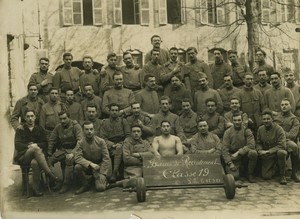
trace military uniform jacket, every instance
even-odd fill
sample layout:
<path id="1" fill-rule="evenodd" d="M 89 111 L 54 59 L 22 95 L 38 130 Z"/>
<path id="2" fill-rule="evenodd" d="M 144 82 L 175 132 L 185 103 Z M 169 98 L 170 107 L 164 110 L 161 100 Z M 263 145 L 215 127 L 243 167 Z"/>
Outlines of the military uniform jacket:
<path id="1" fill-rule="evenodd" d="M 48 94 L 53 85 L 53 77 L 54 77 L 52 73 L 48 72 L 45 74 L 41 72 L 37 72 L 32 74 L 29 80 L 29 83 L 27 84 L 32 84 L 30 83 L 36 84 L 39 92 L 39 94 Z M 43 86 L 42 87 L 41 82 L 45 80 L 46 79 L 48 79 L 48 84 Z"/>
<path id="2" fill-rule="evenodd" d="M 54 76 L 53 82 L 53 86 L 59 88 L 63 91 L 65 91 L 68 89 L 72 89 L 76 94 L 79 90 L 79 79 L 82 74 L 82 72 L 79 68 L 75 67 L 71 67 L 70 69 L 65 69 L 64 67 L 60 69 L 59 69 Z"/>
<path id="3" fill-rule="evenodd" d="M 75 156 L 74 154 L 75 163 L 81 165 L 87 169 L 91 163 L 94 163 L 100 166 L 100 174 L 106 175 L 111 172 L 112 167 L 111 166 L 111 161 L 109 155 L 109 154 L 105 141 L 101 138 L 94 136 L 92 140 L 90 141 L 85 138 L 81 139 L 83 140 L 78 141 L 75 150 Z"/>
<path id="4" fill-rule="evenodd" d="M 33 101 L 28 98 L 28 96 L 25 96 L 17 101 L 11 116 L 10 118 L 10 122 L 15 131 L 19 125 L 25 121 L 25 112 L 28 110 L 33 110 L 35 113 L 36 119 L 35 123 L 38 124 L 39 122 L 40 112 L 42 107 L 44 103 L 44 101 L 38 97 Z M 21 122 L 20 123 L 19 118 L 21 118 Z"/>

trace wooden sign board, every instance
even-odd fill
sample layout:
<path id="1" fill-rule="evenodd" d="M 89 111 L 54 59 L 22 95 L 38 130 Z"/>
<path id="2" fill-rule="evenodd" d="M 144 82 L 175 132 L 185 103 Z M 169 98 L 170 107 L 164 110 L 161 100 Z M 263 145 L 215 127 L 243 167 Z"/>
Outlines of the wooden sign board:
<path id="1" fill-rule="evenodd" d="M 157 156 L 144 157 L 143 162 L 143 175 L 145 182 L 146 186 L 163 186 L 186 185 L 204 185 L 223 184 L 223 173 L 222 166 L 220 160 L 220 156 L 216 155 L 185 154 L 187 155 L 174 156 L 166 157 L 155 157 Z"/>

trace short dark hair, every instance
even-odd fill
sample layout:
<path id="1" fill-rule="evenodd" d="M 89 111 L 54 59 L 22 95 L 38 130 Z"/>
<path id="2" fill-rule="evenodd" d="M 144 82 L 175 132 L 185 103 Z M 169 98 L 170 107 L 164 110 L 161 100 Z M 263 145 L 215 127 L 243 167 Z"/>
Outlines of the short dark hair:
<path id="1" fill-rule="evenodd" d="M 113 73 L 112 77 L 114 80 L 115 76 L 117 76 L 122 75 L 123 77 L 123 75 L 122 72 L 118 71 L 117 71 Z"/>
<path id="2" fill-rule="evenodd" d="M 153 35 L 151 38 L 151 43 L 153 39 L 153 38 L 157 37 L 161 39 L 162 38 L 158 35 Z"/>
<path id="3" fill-rule="evenodd" d="M 272 72 L 270 75 L 270 76 L 275 74 L 276 75 L 280 78 L 281 78 L 281 74 L 278 72 Z"/>
<path id="4" fill-rule="evenodd" d="M 116 53 L 109 53 L 107 56 L 107 60 L 111 58 L 112 57 L 117 57 Z"/>
<path id="5" fill-rule="evenodd" d="M 233 79 L 232 75 L 228 75 L 226 74 L 224 76 L 223 74 L 223 79 L 226 77 L 230 77 L 233 81 Z"/>
<path id="6" fill-rule="evenodd" d="M 136 101 L 130 104 L 131 107 L 136 104 L 139 104 L 140 106 L 140 103 Z"/>
<path id="7" fill-rule="evenodd" d="M 212 98 L 208 98 L 205 100 L 205 104 L 206 106 L 208 102 L 214 102 L 216 106 L 216 100 Z"/>
<path id="8" fill-rule="evenodd" d="M 31 88 L 29 87 L 35 86 L 37 89 L 37 84 L 34 82 L 30 82 L 29 84 L 28 82 L 27 89 L 28 90 Z"/>
<path id="9" fill-rule="evenodd" d="M 55 87 L 51 87 L 49 91 L 50 94 L 53 90 L 59 91 L 59 88 Z"/>
<path id="10" fill-rule="evenodd" d="M 123 54 L 123 59 L 124 57 L 125 56 L 129 54 L 132 56 L 132 55 L 129 51 L 125 51 Z"/>
<path id="11" fill-rule="evenodd" d="M 32 109 L 26 109 L 24 114 L 25 116 L 28 112 L 32 112 L 35 116 L 36 115 L 35 111 Z"/>
<path id="12" fill-rule="evenodd" d="M 236 112 L 232 114 L 232 119 L 233 117 L 242 116 L 242 112 Z"/>
<path id="13" fill-rule="evenodd" d="M 84 59 L 91 59 L 92 63 L 93 62 L 93 58 L 91 56 L 87 55 L 85 56 L 83 56 L 82 61 L 84 61 Z"/>
<path id="14" fill-rule="evenodd" d="M 93 122 L 92 122 L 88 120 L 87 120 L 83 122 L 82 127 L 83 129 L 85 125 L 89 125 L 92 124 L 94 126 Z"/>
<path id="15" fill-rule="evenodd" d="M 143 130 L 141 125 L 134 123 L 136 124 L 131 125 L 130 129 L 131 127 L 131 132 L 133 128 L 137 127 L 141 129 L 141 132 Z"/>
<path id="16" fill-rule="evenodd" d="M 283 101 L 288 101 L 291 105 L 291 103 L 290 99 L 286 98 L 284 98 L 280 101 L 282 102 Z"/>
<path id="17" fill-rule="evenodd" d="M 172 79 L 173 77 L 177 77 L 181 82 L 183 80 L 182 76 L 179 74 L 174 74 L 169 78 Z"/>
<path id="18" fill-rule="evenodd" d="M 169 123 L 170 127 L 171 126 L 171 122 L 167 120 L 162 120 L 160 124 L 161 127 L 163 123 Z"/>
<path id="19" fill-rule="evenodd" d="M 68 88 L 64 90 L 64 93 L 67 93 L 68 91 L 72 91 L 74 95 L 74 92 L 72 88 Z"/>
<path id="20" fill-rule="evenodd" d="M 156 49 L 152 49 L 150 53 L 151 53 L 151 56 L 155 50 L 156 51 L 160 53 L 160 50 Z"/>
<path id="21" fill-rule="evenodd" d="M 240 98 L 236 97 L 237 96 L 232 96 L 230 99 L 230 103 L 232 99 L 233 100 L 238 100 L 240 104 Z"/>
<path id="22" fill-rule="evenodd" d="M 115 103 L 111 103 L 110 105 L 109 103 L 109 109 L 110 109 L 115 106 L 117 106 L 120 111 L 120 107 L 119 104 Z"/>
<path id="23" fill-rule="evenodd" d="M 249 75 L 253 77 L 253 74 L 249 72 L 246 72 L 243 77 L 243 79 L 246 78 L 247 75 Z"/>
<path id="24" fill-rule="evenodd" d="M 63 110 L 59 112 L 58 115 L 59 117 L 65 114 L 66 114 L 69 119 L 70 115 L 69 112 Z"/>
<path id="25" fill-rule="evenodd" d="M 164 95 L 160 97 L 159 103 L 161 103 L 162 100 L 167 100 L 170 105 L 171 101 L 171 100 L 169 96 Z"/>
<path id="26" fill-rule="evenodd" d="M 264 115 L 270 115 L 273 119 L 273 115 L 271 110 L 267 109 L 266 109 L 261 113 L 262 117 Z"/>
<path id="27" fill-rule="evenodd" d="M 152 74 L 146 74 L 144 77 L 144 82 L 146 82 L 150 79 L 149 78 L 155 77 L 154 78 L 156 77 Z"/>
<path id="28" fill-rule="evenodd" d="M 85 88 L 87 86 L 91 86 L 93 88 L 92 84 L 88 83 L 85 83 L 83 87 Z"/>
<path id="29" fill-rule="evenodd" d="M 229 57 L 230 54 L 235 54 L 237 57 L 237 51 L 235 50 L 230 50 L 227 52 Z"/>
<path id="30" fill-rule="evenodd" d="M 41 57 L 39 60 L 39 63 L 43 60 L 49 63 L 49 59 L 45 57 Z"/>
<path id="31" fill-rule="evenodd" d="M 169 53 L 171 50 L 175 50 L 178 51 L 178 48 L 174 47 L 172 47 L 169 49 Z"/>
<path id="32" fill-rule="evenodd" d="M 292 68 L 286 67 L 282 69 L 283 74 L 292 73 L 295 75 L 295 72 L 291 69 Z"/>
<path id="33" fill-rule="evenodd" d="M 206 122 L 208 125 L 207 121 L 202 118 L 201 118 L 199 119 L 198 119 L 197 124 L 198 126 L 200 122 Z"/>
<path id="34" fill-rule="evenodd" d="M 189 98 L 184 98 L 181 102 L 181 103 L 186 102 L 190 102 L 188 103 L 192 104 L 192 100 Z"/>
<path id="35" fill-rule="evenodd" d="M 258 52 L 262 52 L 262 53 L 265 59 L 266 55 L 266 52 L 260 48 L 256 50 L 255 53 L 256 54 Z"/>
<path id="36" fill-rule="evenodd" d="M 73 60 L 73 55 L 69 52 L 67 52 L 63 54 L 63 59 L 65 59 L 65 57 L 70 56 L 71 56 Z"/>
<path id="37" fill-rule="evenodd" d="M 87 105 L 87 109 L 88 107 L 92 108 L 95 108 L 97 112 L 97 110 L 98 108 L 96 104 L 94 103 L 88 103 Z"/>
<path id="38" fill-rule="evenodd" d="M 188 51 L 193 50 L 197 53 L 198 53 L 197 49 L 194 47 L 188 47 L 186 51 L 186 52 L 190 52 Z"/>

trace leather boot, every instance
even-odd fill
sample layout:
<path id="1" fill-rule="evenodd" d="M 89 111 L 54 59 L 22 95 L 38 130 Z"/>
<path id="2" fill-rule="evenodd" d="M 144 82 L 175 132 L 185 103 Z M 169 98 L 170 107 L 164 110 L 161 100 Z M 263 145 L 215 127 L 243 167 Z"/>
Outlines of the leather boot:
<path id="1" fill-rule="evenodd" d="M 297 183 L 299 183 L 300 182 L 300 178 L 298 174 L 298 169 L 299 161 L 298 156 L 292 155 L 291 156 L 292 170 L 291 179 L 292 179 Z"/>
<path id="2" fill-rule="evenodd" d="M 43 196 L 43 193 L 40 191 L 36 189 L 33 189 L 33 196 L 35 197 L 39 197 Z"/>
<path id="3" fill-rule="evenodd" d="M 287 181 L 284 175 L 281 175 L 280 178 L 280 184 L 282 185 L 286 185 L 287 183 Z"/>
<path id="4" fill-rule="evenodd" d="M 77 195 L 85 192 L 89 190 L 89 185 L 86 184 L 82 186 L 77 190 L 75 191 L 75 195 Z"/>

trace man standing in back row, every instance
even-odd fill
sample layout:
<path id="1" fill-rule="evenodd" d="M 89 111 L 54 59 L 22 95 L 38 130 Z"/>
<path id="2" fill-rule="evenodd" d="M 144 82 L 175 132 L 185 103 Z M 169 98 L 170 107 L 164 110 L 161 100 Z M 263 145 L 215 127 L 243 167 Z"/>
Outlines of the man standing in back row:
<path id="1" fill-rule="evenodd" d="M 152 50 L 158 50 L 159 52 L 158 64 L 159 63 L 161 65 L 165 64 L 169 59 L 169 52 L 161 47 L 161 43 L 162 43 L 161 37 L 157 35 L 153 35 L 151 38 L 151 43 L 153 46 Z M 151 52 L 148 52 L 145 56 L 145 62 L 143 63 L 147 64 L 150 60 L 151 62 Z"/>

